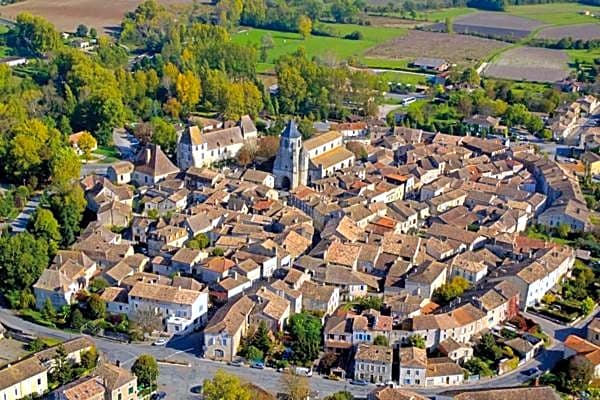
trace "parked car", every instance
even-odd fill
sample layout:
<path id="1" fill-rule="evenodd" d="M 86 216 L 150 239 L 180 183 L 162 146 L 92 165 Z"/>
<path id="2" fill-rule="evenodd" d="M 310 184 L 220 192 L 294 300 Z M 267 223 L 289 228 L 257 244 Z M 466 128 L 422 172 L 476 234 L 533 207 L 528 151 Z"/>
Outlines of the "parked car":
<path id="1" fill-rule="evenodd" d="M 521 373 L 527 376 L 531 376 L 538 372 L 538 369 L 536 368 L 529 368 Z"/>
<path id="2" fill-rule="evenodd" d="M 296 374 L 301 375 L 307 376 L 308 377 L 312 377 L 313 373 L 312 368 L 298 367 L 296 367 L 295 370 Z"/>
<path id="3" fill-rule="evenodd" d="M 350 384 L 360 386 L 367 386 L 368 384 L 368 382 L 364 380 L 355 380 L 355 379 L 350 381 Z"/>
<path id="4" fill-rule="evenodd" d="M 262 362 L 255 362 L 251 364 L 251 368 L 260 369 L 264 369 L 265 367 L 264 363 Z"/>
<path id="5" fill-rule="evenodd" d="M 160 338 L 153 342 L 154 347 L 155 346 L 163 346 L 167 344 L 169 340 L 170 339 L 164 338 Z"/>
<path id="6" fill-rule="evenodd" d="M 166 399 L 167 395 L 165 392 L 157 392 L 153 394 L 152 393 L 151 400 L 161 400 Z"/>
<path id="7" fill-rule="evenodd" d="M 228 362 L 228 365 L 232 366 L 239 367 L 243 366 L 243 362 L 239 360 L 235 360 Z"/>

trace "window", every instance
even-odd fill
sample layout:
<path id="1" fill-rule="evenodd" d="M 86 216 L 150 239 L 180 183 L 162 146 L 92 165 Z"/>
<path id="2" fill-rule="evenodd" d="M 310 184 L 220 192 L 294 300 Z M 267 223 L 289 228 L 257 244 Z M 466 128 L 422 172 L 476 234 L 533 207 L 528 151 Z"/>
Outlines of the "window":
<path id="1" fill-rule="evenodd" d="M 38 378 L 37 381 L 38 386 L 42 384 L 42 379 L 40 378 Z"/>
<path id="2" fill-rule="evenodd" d="M 122 400 L 122 394 L 120 393 L 118 393 L 118 400 Z"/>
<path id="3" fill-rule="evenodd" d="M 133 394 L 134 390 L 134 387 L 131 385 L 128 389 L 128 394 Z"/>

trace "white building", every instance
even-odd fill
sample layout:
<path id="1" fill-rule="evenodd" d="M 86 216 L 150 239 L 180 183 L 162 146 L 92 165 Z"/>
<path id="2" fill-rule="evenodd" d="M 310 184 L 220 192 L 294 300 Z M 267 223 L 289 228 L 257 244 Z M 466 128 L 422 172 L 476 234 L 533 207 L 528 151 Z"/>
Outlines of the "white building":
<path id="1" fill-rule="evenodd" d="M 208 307 L 208 295 L 207 291 L 199 291 L 158 284 L 152 284 L 141 282 L 137 282 L 128 294 L 130 316 L 138 310 L 152 310 L 157 314 L 163 315 L 165 328 L 168 333 L 177 335 L 187 333 L 199 326 L 206 320 Z"/>

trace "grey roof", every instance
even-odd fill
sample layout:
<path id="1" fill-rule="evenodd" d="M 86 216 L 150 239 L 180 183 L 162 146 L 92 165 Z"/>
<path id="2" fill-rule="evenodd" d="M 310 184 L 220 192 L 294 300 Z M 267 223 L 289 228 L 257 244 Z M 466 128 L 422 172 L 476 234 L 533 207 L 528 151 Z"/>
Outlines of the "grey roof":
<path id="1" fill-rule="evenodd" d="M 290 119 L 286 127 L 280 136 L 292 139 L 296 139 L 301 137 L 302 136 L 299 130 L 298 129 L 296 122 L 292 119 Z"/>

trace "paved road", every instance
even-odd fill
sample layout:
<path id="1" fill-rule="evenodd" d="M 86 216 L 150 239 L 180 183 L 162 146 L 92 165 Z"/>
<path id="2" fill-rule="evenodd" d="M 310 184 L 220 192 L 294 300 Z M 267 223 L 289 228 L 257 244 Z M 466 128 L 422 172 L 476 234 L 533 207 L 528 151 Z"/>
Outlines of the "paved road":
<path id="1" fill-rule="evenodd" d="M 165 347 L 155 347 L 148 344 L 125 344 L 95 337 L 92 338 L 105 357 L 113 362 L 119 360 L 124 367 L 130 367 L 139 354 L 148 353 L 159 359 L 165 359 L 189 363 L 190 367 L 165 364 L 160 364 L 159 390 L 165 391 L 170 399 L 193 399 L 198 398 L 190 392 L 191 388 L 202 383 L 204 379 L 211 378 L 218 369 L 223 369 L 228 372 L 239 376 L 243 379 L 257 384 L 265 389 L 275 393 L 281 390 L 280 383 L 280 374 L 273 369 L 257 370 L 246 367 L 235 367 L 204 359 L 199 357 L 201 345 L 201 333 L 171 340 Z M 545 332 L 554 339 L 552 346 L 532 360 L 507 374 L 456 387 L 410 388 L 416 392 L 429 396 L 457 389 L 480 389 L 494 387 L 505 387 L 518 386 L 532 378 L 521 373 L 525 370 L 536 367 L 542 370 L 549 370 L 563 357 L 563 347 L 561 340 L 574 333 L 580 334 L 592 318 L 600 312 L 599 307 L 590 316 L 571 327 L 566 327 L 527 313 L 524 314 L 540 324 Z M 0 309 L 0 321 L 12 327 L 41 336 L 47 336 L 64 340 L 74 336 L 69 333 L 44 327 L 23 320 L 13 315 L 9 310 Z M 310 378 L 311 390 L 317 390 L 322 395 L 342 390 L 351 391 L 354 395 L 363 396 L 375 386 L 359 387 L 351 385 L 344 381 L 330 381 L 318 376 Z"/>
<path id="2" fill-rule="evenodd" d="M 15 219 L 11 223 L 11 232 L 16 233 L 24 232 L 30 219 L 40 203 L 40 195 L 34 195 L 27 203 L 23 209 Z"/>

